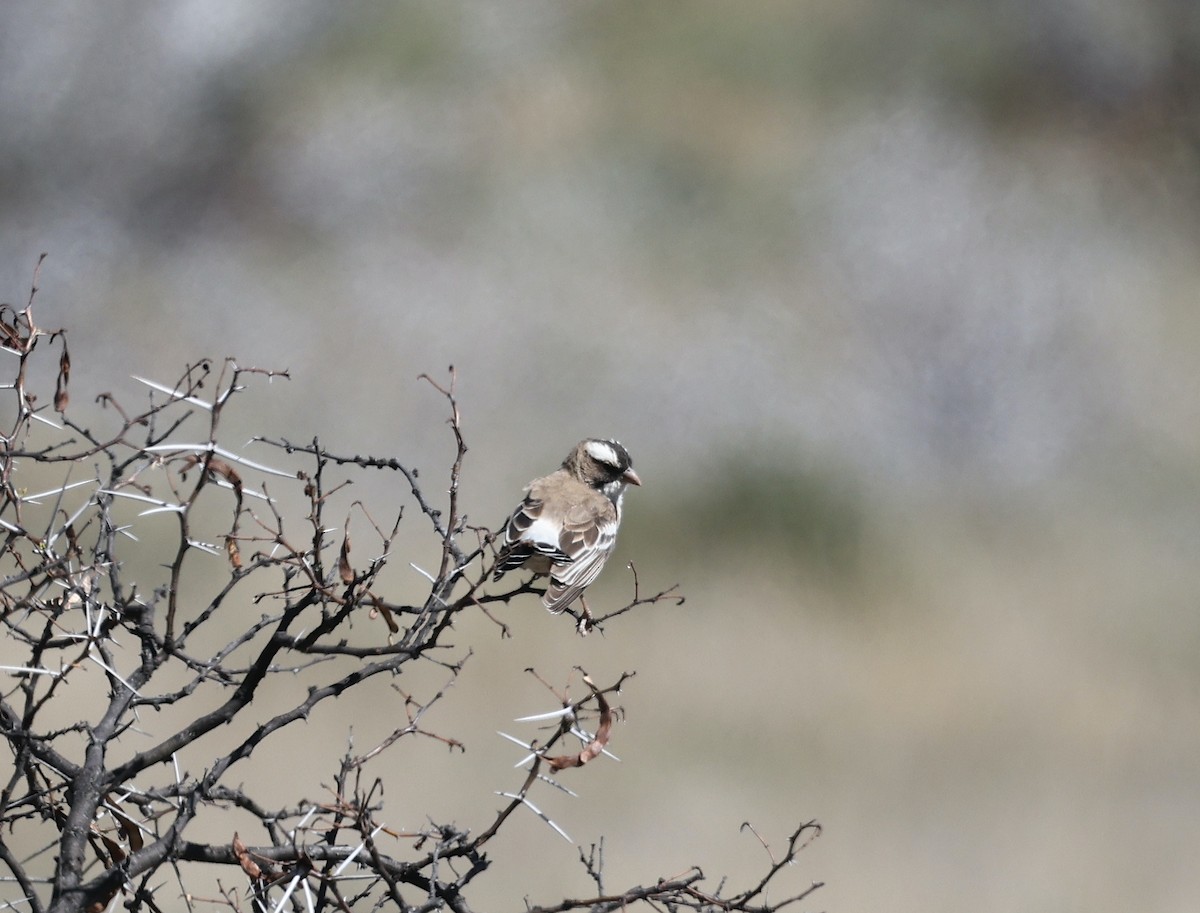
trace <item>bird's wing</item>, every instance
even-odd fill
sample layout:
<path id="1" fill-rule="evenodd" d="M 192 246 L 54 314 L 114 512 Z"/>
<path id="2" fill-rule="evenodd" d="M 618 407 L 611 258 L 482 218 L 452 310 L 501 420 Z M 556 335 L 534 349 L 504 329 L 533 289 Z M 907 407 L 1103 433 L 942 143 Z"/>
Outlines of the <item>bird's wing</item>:
<path id="1" fill-rule="evenodd" d="M 615 545 L 618 522 L 616 507 L 603 495 L 596 495 L 574 505 L 564 518 L 557 548 L 567 560 L 554 560 L 550 575 L 551 581 L 543 598 L 544 606 L 553 613 L 561 612 L 572 602 L 597 578 Z"/>
<path id="2" fill-rule="evenodd" d="M 527 495 L 505 524 L 503 542 L 498 554 L 493 579 L 498 579 L 505 573 L 521 566 L 536 554 L 547 556 L 552 562 L 570 561 L 569 557 L 559 549 L 559 539 L 562 528 L 561 520 L 546 510 L 546 492 L 552 477 L 531 482 Z"/>

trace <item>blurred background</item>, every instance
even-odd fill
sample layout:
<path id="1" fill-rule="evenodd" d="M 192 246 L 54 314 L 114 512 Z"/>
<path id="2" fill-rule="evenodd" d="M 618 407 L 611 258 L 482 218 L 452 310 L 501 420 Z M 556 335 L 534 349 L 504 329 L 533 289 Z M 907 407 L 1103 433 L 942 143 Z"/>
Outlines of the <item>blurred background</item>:
<path id="1" fill-rule="evenodd" d="M 461 760 L 431 746 L 392 756 L 380 775 L 405 782 L 404 762 L 446 768 L 448 812 L 426 793 L 389 795 L 396 824 L 421 827 L 427 814 L 485 828 L 519 756 L 492 733 L 555 702 L 520 670 L 529 664 L 558 684 L 578 662 L 602 682 L 633 669 L 612 748 L 622 759 L 565 775 L 581 797 L 545 805 L 583 847 L 604 835 L 610 888 L 648 882 L 694 863 L 740 887 L 766 870 L 766 855 L 741 822 L 778 847 L 797 822 L 817 817 L 826 829 L 778 891 L 826 881 L 805 910 L 1195 910 L 1200 828 L 1200 8 L 1188 0 L 736 3 L 326 3 L 304 0 L 75 3 L 41 0 L 0 5 L 0 298 L 22 305 L 44 250 L 35 317 L 70 331 L 74 409 L 105 389 L 130 402 L 144 396 L 131 373 L 169 384 L 204 355 L 292 373 L 243 397 L 227 421 L 229 445 L 259 433 L 321 440 L 338 451 L 393 456 L 441 480 L 454 452 L 443 403 L 416 375 L 455 366 L 468 446 L 462 501 L 475 522 L 497 525 L 529 479 L 554 467 L 581 436 L 618 436 L 646 484 L 628 495 L 620 549 L 590 601 L 613 608 L 632 593 L 631 559 L 646 591 L 680 583 L 686 604 L 645 608 L 585 642 L 531 599 L 501 612 L 516 636 L 502 642 L 486 619 L 465 620 L 459 644 L 475 646 L 454 699 L 429 725 L 468 744 Z M 476 885 L 476 906 L 511 910 L 593 890 L 572 848 L 530 815 L 493 845 L 498 870 Z M 301 740 L 283 795 L 319 795 L 333 768 L 305 768 Z M 403 487 L 382 477 L 354 495 L 399 503 Z M 348 721 L 332 714 L 311 721 L 341 746 Z"/>

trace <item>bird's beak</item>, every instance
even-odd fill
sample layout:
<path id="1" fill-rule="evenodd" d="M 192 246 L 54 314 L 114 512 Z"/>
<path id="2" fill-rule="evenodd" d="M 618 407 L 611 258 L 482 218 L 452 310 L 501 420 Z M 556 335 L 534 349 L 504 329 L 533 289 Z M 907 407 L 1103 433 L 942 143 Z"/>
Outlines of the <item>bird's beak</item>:
<path id="1" fill-rule="evenodd" d="M 641 481 L 639 477 L 633 469 L 629 467 L 623 474 L 622 478 L 629 483 L 637 486 L 641 486 Z"/>

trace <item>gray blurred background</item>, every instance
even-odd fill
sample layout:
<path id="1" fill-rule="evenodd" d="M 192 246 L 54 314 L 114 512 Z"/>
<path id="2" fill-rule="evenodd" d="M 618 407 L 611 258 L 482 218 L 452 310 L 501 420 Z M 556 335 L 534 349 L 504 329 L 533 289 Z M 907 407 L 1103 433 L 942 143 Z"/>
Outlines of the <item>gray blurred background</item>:
<path id="1" fill-rule="evenodd" d="M 464 621 L 460 643 L 477 646 L 454 700 L 431 725 L 468 743 L 462 760 L 432 746 L 394 755 L 379 775 L 405 782 L 405 763 L 445 767 L 447 796 L 391 794 L 393 822 L 419 828 L 427 813 L 484 828 L 518 756 L 492 732 L 554 703 L 520 671 L 531 663 L 555 682 L 580 662 L 601 681 L 636 668 L 612 748 L 623 760 L 573 773 L 579 800 L 546 797 L 550 812 L 583 846 L 603 835 L 613 889 L 698 865 L 741 883 L 765 870 L 763 849 L 738 826 L 747 818 L 773 844 L 808 817 L 826 826 L 786 888 L 827 881 L 807 910 L 1195 910 L 1200 891 L 1200 357 L 1200 9 L 1190 0 L 966 0 L 962 2 L 656 3 L 29 2 L 0 5 L 0 297 L 23 303 L 39 252 L 48 251 L 35 315 L 70 332 L 77 409 L 102 389 L 134 401 L 133 373 L 173 384 L 186 363 L 207 355 L 292 372 L 240 401 L 229 444 L 266 432 L 404 460 L 440 480 L 453 450 L 441 401 L 416 375 L 455 365 L 469 451 L 462 496 L 472 519 L 492 525 L 583 435 L 619 436 L 646 483 L 630 494 L 618 555 L 593 593 L 602 607 L 629 597 L 632 559 L 646 589 L 681 583 L 685 606 L 650 608 L 583 642 L 531 600 L 502 612 L 517 636 L 501 642 L 485 620 Z M 499 870 L 475 905 L 500 910 L 590 892 L 574 850 L 529 815 L 493 847 Z M 347 720 L 331 714 L 308 724 L 282 795 L 319 795 L 333 768 L 302 763 L 316 726 L 341 747 Z M 395 481 L 355 496 L 400 499 Z"/>

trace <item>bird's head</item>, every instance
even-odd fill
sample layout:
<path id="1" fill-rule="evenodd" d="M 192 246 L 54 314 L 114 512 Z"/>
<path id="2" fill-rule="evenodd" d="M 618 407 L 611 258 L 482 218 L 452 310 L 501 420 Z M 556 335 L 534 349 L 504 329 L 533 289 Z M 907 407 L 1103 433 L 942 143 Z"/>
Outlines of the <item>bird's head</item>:
<path id="1" fill-rule="evenodd" d="M 632 461 L 625 447 L 613 439 L 585 439 L 579 443 L 564 461 L 563 467 L 581 481 L 602 492 L 616 503 L 629 484 L 641 486 L 641 480 L 632 467 Z"/>

